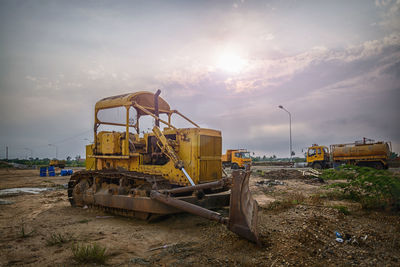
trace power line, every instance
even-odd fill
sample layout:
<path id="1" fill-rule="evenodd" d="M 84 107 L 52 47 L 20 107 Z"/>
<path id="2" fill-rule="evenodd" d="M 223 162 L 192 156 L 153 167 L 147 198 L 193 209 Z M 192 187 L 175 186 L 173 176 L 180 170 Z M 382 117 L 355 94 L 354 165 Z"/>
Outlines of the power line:
<path id="1" fill-rule="evenodd" d="M 87 133 L 93 131 L 91 130 L 87 130 L 83 132 L 78 134 L 71 137 L 66 138 L 59 141 L 49 142 L 52 144 L 58 144 L 74 139 Z"/>
<path id="2" fill-rule="evenodd" d="M 63 143 L 67 141 L 72 140 L 83 135 L 88 133 L 92 131 L 93 130 L 86 130 L 86 131 L 79 133 L 70 137 L 67 137 L 67 138 L 56 141 L 50 141 L 45 144 L 40 145 L 32 146 L 32 148 L 37 148 L 41 147 L 48 146 L 49 142 L 51 144 L 58 144 Z"/>

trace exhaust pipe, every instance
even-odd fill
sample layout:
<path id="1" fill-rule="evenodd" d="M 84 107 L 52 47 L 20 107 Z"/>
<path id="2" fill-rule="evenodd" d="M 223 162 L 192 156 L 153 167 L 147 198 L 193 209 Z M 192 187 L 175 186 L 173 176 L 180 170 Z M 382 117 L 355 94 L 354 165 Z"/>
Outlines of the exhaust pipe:
<path id="1" fill-rule="evenodd" d="M 159 111 L 158 102 L 158 98 L 161 92 L 161 91 L 162 90 L 158 89 L 154 96 L 154 115 L 158 118 L 155 120 L 155 124 L 158 128 L 159 126 Z"/>

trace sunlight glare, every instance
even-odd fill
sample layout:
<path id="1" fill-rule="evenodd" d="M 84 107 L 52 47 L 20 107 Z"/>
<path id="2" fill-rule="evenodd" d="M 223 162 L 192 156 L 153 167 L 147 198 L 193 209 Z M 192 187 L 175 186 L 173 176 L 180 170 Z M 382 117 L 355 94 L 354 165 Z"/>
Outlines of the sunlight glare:
<path id="1" fill-rule="evenodd" d="M 217 64 L 217 67 L 226 72 L 233 73 L 237 73 L 242 71 L 246 65 L 246 61 L 236 54 L 231 52 L 224 52 L 219 56 Z"/>

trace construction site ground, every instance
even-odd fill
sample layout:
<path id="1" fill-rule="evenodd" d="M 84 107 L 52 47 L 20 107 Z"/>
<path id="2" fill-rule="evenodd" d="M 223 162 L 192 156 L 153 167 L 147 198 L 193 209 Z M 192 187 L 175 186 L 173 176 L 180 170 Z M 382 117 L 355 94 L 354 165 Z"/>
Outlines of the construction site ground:
<path id="1" fill-rule="evenodd" d="M 298 169 L 258 166 L 252 168 L 251 185 L 253 195 L 260 205 L 259 220 L 259 229 L 262 243 L 260 247 L 245 240 L 227 230 L 225 226 L 188 214 L 173 215 L 156 222 L 149 223 L 138 219 L 110 215 L 98 210 L 71 207 L 67 198 L 67 192 L 64 187 L 70 176 L 39 177 L 39 170 L 26 170 L 4 169 L 0 170 L 0 189 L 28 187 L 50 188 L 55 189 L 36 194 L 16 193 L 9 195 L 0 195 L 0 266 L 81 266 L 73 260 L 71 248 L 74 244 L 91 244 L 96 243 L 107 248 L 108 259 L 106 265 L 113 266 L 291 266 L 400 266 L 400 215 L 389 211 L 365 211 L 358 203 L 331 199 L 325 184 L 317 178 L 301 174 L 305 169 Z M 49 245 L 47 241 L 54 233 L 67 237 L 67 241 L 58 245 Z M 336 241 L 336 231 L 342 235 L 343 243 Z M 218 212 L 228 213 L 227 209 Z"/>

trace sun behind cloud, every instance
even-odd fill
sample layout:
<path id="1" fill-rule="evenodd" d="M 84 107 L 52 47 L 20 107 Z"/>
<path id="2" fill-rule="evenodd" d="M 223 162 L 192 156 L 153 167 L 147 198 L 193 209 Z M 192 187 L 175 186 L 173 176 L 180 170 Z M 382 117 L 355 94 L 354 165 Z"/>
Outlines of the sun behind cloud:
<path id="1" fill-rule="evenodd" d="M 225 72 L 232 73 L 237 73 L 242 72 L 245 68 L 247 64 L 247 61 L 234 52 L 232 51 L 223 51 L 219 56 L 216 64 L 217 68 L 218 68 Z"/>

